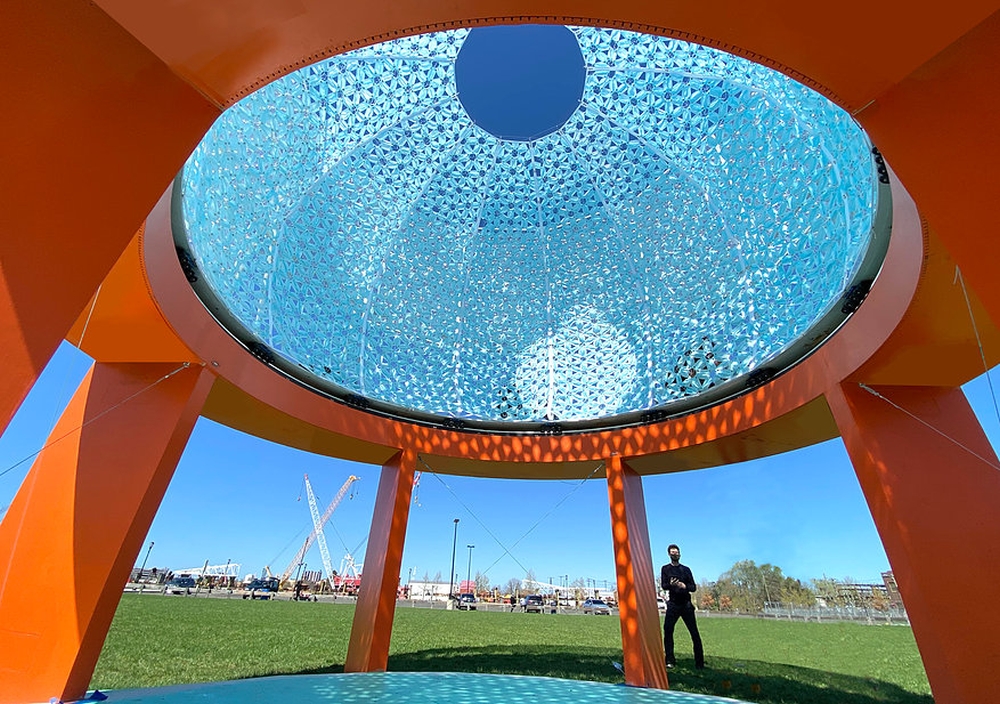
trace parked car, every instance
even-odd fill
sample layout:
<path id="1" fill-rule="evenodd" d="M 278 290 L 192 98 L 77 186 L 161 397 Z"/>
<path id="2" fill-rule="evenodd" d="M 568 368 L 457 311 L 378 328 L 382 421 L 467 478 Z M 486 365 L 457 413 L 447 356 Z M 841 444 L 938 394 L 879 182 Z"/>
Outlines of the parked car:
<path id="1" fill-rule="evenodd" d="M 528 612 L 542 613 L 544 606 L 544 601 L 541 595 L 527 595 L 522 600 L 522 610 L 527 613 Z"/>
<path id="2" fill-rule="evenodd" d="M 166 584 L 164 592 L 166 594 L 189 594 L 191 589 L 196 587 L 196 583 L 194 577 L 175 577 Z"/>
<path id="3" fill-rule="evenodd" d="M 657 597 L 657 607 L 660 612 L 665 612 L 667 607 L 666 601 L 661 597 Z"/>
<path id="4" fill-rule="evenodd" d="M 461 593 L 457 600 L 457 608 L 460 610 L 477 610 L 475 594 L 470 593 Z"/>
<path id="5" fill-rule="evenodd" d="M 254 579 L 248 584 L 244 586 L 244 590 L 243 599 L 250 599 L 271 600 L 276 595 L 279 585 L 277 578 L 271 578 L 269 579 Z"/>
<path id="6" fill-rule="evenodd" d="M 583 604 L 583 614 L 607 615 L 611 615 L 611 610 L 607 603 L 601 599 L 592 598 L 586 600 Z"/>

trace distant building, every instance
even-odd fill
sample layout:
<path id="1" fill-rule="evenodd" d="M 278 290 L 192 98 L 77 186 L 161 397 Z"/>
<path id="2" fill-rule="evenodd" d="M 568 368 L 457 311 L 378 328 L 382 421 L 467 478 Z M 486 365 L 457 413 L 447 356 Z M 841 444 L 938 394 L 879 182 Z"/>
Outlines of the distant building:
<path id="1" fill-rule="evenodd" d="M 411 599 L 436 600 L 446 601 L 448 597 L 450 587 L 457 591 L 457 585 L 450 584 L 446 582 L 434 582 L 412 581 L 409 584 L 409 595 Z"/>
<path id="2" fill-rule="evenodd" d="M 881 574 L 886 591 L 887 597 L 891 606 L 895 608 L 903 608 L 903 601 L 896 581 L 892 571 L 888 571 Z"/>
<path id="3" fill-rule="evenodd" d="M 617 603 L 617 589 L 604 589 L 598 588 L 587 591 L 592 591 L 595 596 L 613 604 Z"/>
<path id="4" fill-rule="evenodd" d="M 873 607 L 881 610 L 890 609 L 903 609 L 904 605 L 896 581 L 892 572 L 888 571 L 881 574 L 883 582 L 878 584 L 837 583 L 837 595 L 842 605 L 861 607 Z"/>
<path id="5" fill-rule="evenodd" d="M 133 568 L 130 574 L 129 583 L 162 583 L 169 572 L 169 570 L 162 568 L 153 567 L 142 570 L 138 568 Z"/>

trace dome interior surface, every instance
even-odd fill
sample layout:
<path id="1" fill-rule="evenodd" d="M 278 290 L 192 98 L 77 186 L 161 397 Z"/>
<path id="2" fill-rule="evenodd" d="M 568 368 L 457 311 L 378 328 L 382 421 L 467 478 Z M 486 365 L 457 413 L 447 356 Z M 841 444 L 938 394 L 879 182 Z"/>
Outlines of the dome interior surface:
<path id="1" fill-rule="evenodd" d="M 273 82 L 227 110 L 193 154 L 178 180 L 181 246 L 196 262 L 199 294 L 223 325 L 253 350 L 265 349 L 288 374 L 322 392 L 391 414 L 490 426 L 557 423 L 610 424 L 625 416 L 702 405 L 740 392 L 755 374 L 781 372 L 836 326 L 844 295 L 870 270 L 880 186 L 870 143 L 851 117 L 814 91 L 768 68 L 717 50 L 667 38 L 609 29 L 525 26 L 439 32 L 395 40 L 327 59 Z M 563 62 L 538 56 L 537 80 L 510 78 L 503 63 L 539 37 L 568 39 Z M 509 90 L 494 108 L 474 107 L 465 84 L 487 94 Z M 491 47 L 478 64 L 461 58 L 477 42 Z M 508 113 L 487 124 L 500 103 Z"/>

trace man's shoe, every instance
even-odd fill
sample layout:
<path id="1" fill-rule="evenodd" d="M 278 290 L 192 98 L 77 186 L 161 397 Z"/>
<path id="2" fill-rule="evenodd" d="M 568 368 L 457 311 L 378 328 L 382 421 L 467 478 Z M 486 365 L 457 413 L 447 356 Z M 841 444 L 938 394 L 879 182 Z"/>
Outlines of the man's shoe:
<path id="1" fill-rule="evenodd" d="M 675 668 L 675 664 L 673 663 L 667 662 L 666 664 L 666 668 L 669 669 L 673 669 Z"/>
<path id="2" fill-rule="evenodd" d="M 702 670 L 706 667 L 704 663 L 700 663 L 695 665 L 696 669 Z"/>

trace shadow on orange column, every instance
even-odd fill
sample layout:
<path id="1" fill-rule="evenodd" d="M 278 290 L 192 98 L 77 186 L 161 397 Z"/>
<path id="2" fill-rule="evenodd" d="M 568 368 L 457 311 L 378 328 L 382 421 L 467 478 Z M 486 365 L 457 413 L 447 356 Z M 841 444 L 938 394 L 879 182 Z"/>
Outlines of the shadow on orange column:
<path id="1" fill-rule="evenodd" d="M 635 472 L 616 454 L 605 461 L 606 467 L 618 590 L 618 600 L 626 684 L 664 689 L 669 689 L 656 598 L 655 585 L 641 476 Z"/>
<path id="2" fill-rule="evenodd" d="M 995 609 L 985 608 L 979 599 L 962 599 L 960 589 L 982 590 L 1000 583 L 1000 521 L 996 510 L 1000 503 L 1000 463 L 961 390 L 932 387 L 879 387 L 870 391 L 856 383 L 845 383 L 827 394 L 904 600 L 936 704 L 956 704 L 995 701 L 1000 687 L 1000 671 L 996 666 L 1000 640 L 1000 616 Z"/>
<path id="3" fill-rule="evenodd" d="M 124 586 L 215 376 L 198 366 L 158 364 L 96 364 L 84 379 L 32 467 L 0 526 L 0 685 L 0 704 L 82 698 L 85 694 Z"/>

